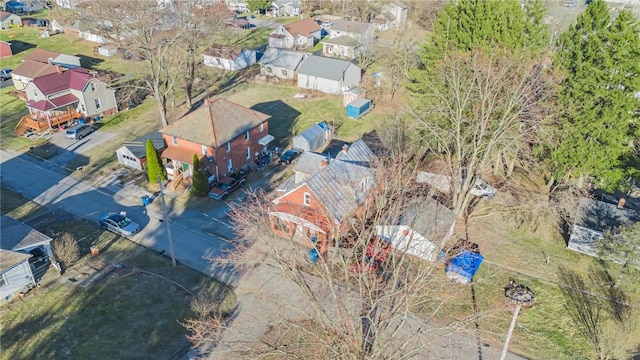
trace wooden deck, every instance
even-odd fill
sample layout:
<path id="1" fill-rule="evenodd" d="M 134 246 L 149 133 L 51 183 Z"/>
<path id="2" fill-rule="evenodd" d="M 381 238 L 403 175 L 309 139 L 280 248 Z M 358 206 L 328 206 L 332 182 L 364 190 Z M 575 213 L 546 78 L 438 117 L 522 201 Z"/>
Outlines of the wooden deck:
<path id="1" fill-rule="evenodd" d="M 75 110 L 72 110 L 52 117 L 48 120 L 34 120 L 35 115 L 25 115 L 18 123 L 14 129 L 14 131 L 18 136 L 22 136 L 29 130 L 40 132 L 47 129 L 59 127 L 72 120 L 83 117 L 80 113 Z"/>

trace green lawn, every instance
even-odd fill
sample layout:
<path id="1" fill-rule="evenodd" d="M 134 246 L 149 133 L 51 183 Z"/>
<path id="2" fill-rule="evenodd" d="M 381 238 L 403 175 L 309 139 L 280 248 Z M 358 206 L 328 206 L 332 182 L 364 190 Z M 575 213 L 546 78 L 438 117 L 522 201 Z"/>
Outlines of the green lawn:
<path id="1" fill-rule="evenodd" d="M 184 266 L 172 267 L 170 261 L 125 239 L 103 231 L 98 226 L 59 211 L 54 212 L 19 197 L 10 189 L 2 188 L 2 214 L 8 214 L 27 223 L 37 223 L 37 229 L 49 235 L 62 230 L 72 232 L 80 242 L 83 259 L 66 273 L 81 275 L 84 267 L 97 265 L 99 261 L 123 266 L 85 288 L 63 278 L 28 293 L 24 301 L 18 301 L 3 309 L 0 324 L 2 334 L 2 352 L 0 359 L 36 359 L 69 358 L 77 359 L 104 358 L 124 359 L 137 358 L 168 358 L 186 347 L 185 330 L 179 322 L 192 315 L 189 305 L 192 295 L 172 282 L 180 284 L 191 292 L 205 291 L 220 303 L 223 310 L 230 310 L 235 304 L 234 293 L 222 285 Z M 100 257 L 89 257 L 89 246 L 99 246 Z"/>

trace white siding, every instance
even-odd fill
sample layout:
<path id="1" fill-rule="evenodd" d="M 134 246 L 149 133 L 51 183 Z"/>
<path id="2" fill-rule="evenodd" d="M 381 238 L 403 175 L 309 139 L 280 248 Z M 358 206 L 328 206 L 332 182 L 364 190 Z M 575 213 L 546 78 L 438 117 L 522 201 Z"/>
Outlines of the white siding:
<path id="1" fill-rule="evenodd" d="M 125 166 L 138 170 L 142 171 L 142 166 L 140 160 L 133 155 L 126 147 L 120 147 L 116 152 L 117 158 L 119 163 Z"/>
<path id="2" fill-rule="evenodd" d="M 6 284 L 0 288 L 0 301 L 5 300 L 6 297 L 14 293 L 22 290 L 26 285 L 31 284 L 35 285 L 33 279 L 31 271 L 27 259 L 21 263 L 3 273 L 5 280 Z"/>

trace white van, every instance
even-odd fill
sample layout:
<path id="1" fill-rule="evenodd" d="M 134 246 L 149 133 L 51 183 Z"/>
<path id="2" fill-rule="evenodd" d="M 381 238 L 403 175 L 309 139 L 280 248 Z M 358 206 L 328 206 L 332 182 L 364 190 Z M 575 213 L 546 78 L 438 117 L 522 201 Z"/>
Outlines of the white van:
<path id="1" fill-rule="evenodd" d="M 80 140 L 94 131 L 94 127 L 91 125 L 77 125 L 75 126 L 67 129 L 66 131 L 66 135 L 69 139 L 76 140 Z"/>

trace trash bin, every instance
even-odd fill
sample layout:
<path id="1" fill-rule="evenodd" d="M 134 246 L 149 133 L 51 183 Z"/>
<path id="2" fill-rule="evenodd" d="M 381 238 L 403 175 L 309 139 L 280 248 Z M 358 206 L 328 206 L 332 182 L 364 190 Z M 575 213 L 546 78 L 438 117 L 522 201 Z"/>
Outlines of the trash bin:
<path id="1" fill-rule="evenodd" d="M 309 251 L 309 258 L 312 263 L 316 263 L 318 259 L 319 255 L 318 250 L 314 248 L 310 250 Z"/>
<path id="2" fill-rule="evenodd" d="M 93 257 L 98 256 L 99 254 L 99 248 L 96 246 L 91 246 L 90 248 L 90 252 Z"/>
<path id="3" fill-rule="evenodd" d="M 150 204 L 150 200 L 149 196 L 145 196 L 147 195 L 141 197 L 141 198 L 143 206 L 145 206 L 145 207 L 149 205 Z"/>

